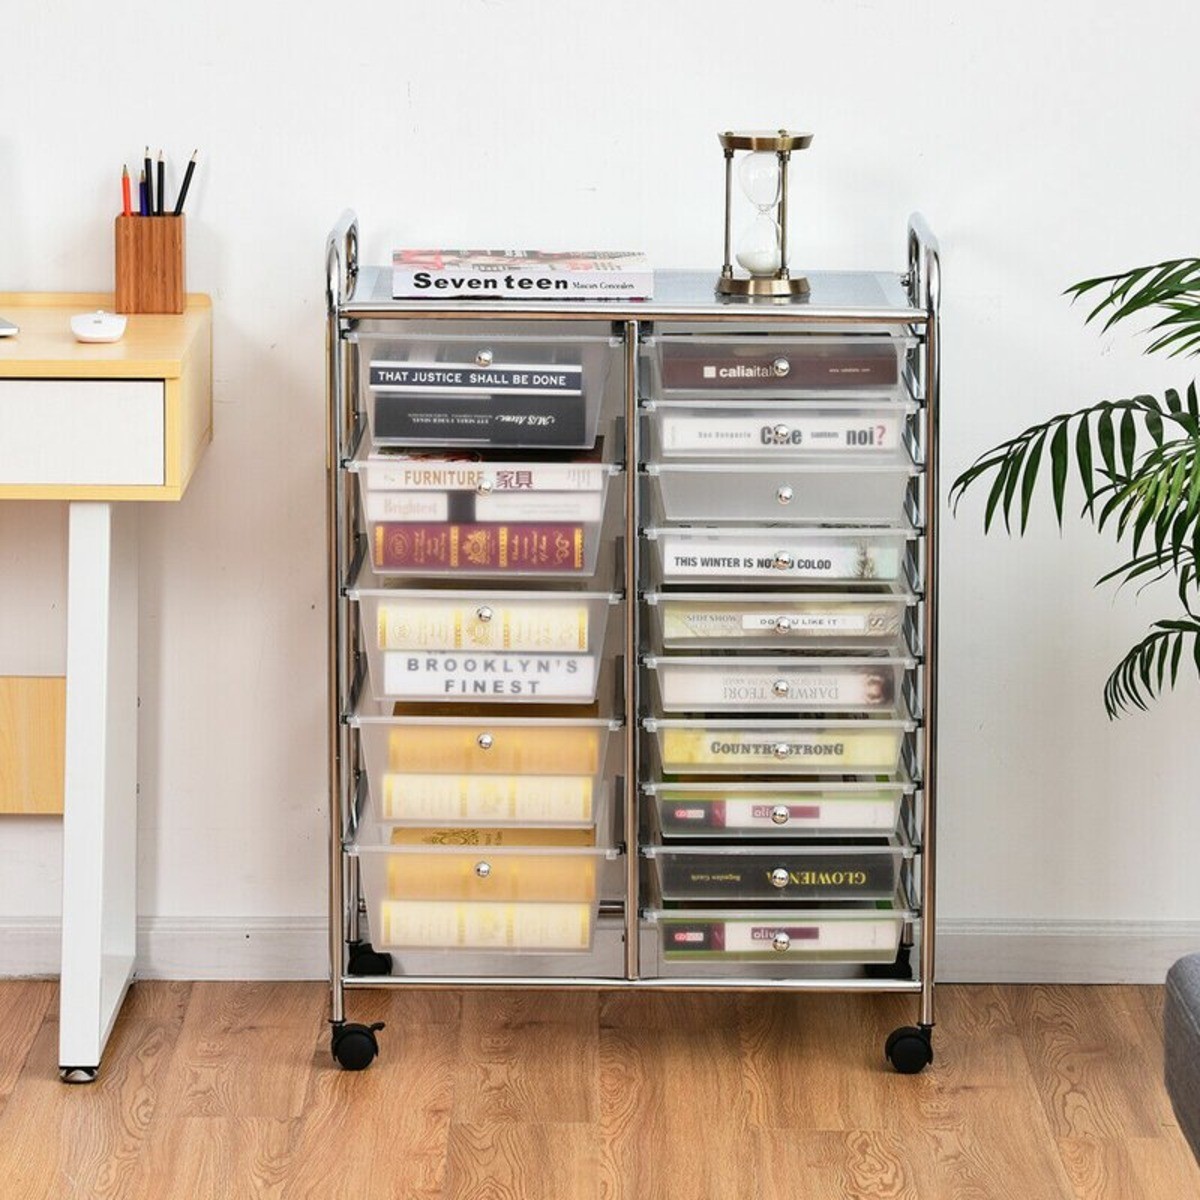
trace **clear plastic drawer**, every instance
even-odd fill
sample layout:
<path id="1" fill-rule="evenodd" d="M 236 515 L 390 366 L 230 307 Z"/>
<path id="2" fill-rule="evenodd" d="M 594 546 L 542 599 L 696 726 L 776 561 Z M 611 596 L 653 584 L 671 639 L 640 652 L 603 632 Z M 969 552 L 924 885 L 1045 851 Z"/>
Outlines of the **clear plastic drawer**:
<path id="1" fill-rule="evenodd" d="M 604 528 L 610 480 L 621 469 L 608 463 L 536 462 L 479 462 L 373 456 L 347 464 L 358 477 L 362 512 L 369 545 L 369 565 L 379 576 L 530 578 L 564 579 L 590 577 L 596 572 L 599 548 L 605 539 Z M 612 505 L 611 522 L 620 520 L 619 504 Z"/>
<path id="2" fill-rule="evenodd" d="M 595 699 L 605 655 L 605 638 L 610 611 L 621 602 L 619 593 L 499 591 L 389 587 L 350 588 L 348 598 L 360 604 L 372 695 L 379 700 L 418 700 L 454 703 L 489 701 L 589 703 Z"/>
<path id="3" fill-rule="evenodd" d="M 882 332 L 784 335 L 662 335 L 648 343 L 651 396 L 659 398 L 684 394 L 714 396 L 727 394 L 801 398 L 851 394 L 863 398 L 908 398 L 903 375 L 904 356 L 915 339 Z"/>
<path id="4" fill-rule="evenodd" d="M 908 460 L 909 426 L 918 407 L 912 400 L 879 402 L 831 401 L 748 403 L 743 399 L 734 404 L 726 400 L 667 401 L 649 399 L 643 403 L 649 437 L 649 458 L 666 461 L 729 458 L 827 464 L 866 462 L 902 465 Z"/>
<path id="5" fill-rule="evenodd" d="M 885 903 L 790 910 L 786 911 L 704 910 L 650 910 L 645 915 L 642 963 L 644 976 L 742 975 L 746 964 L 761 964 L 766 973 L 785 979 L 794 968 L 823 964 L 891 963 L 896 960 L 905 924 L 913 919 L 913 913 Z"/>
<path id="6" fill-rule="evenodd" d="M 852 774 L 856 775 L 892 773 L 898 770 L 905 737 L 917 727 L 911 718 L 810 719 L 789 721 L 737 721 L 679 720 L 644 717 L 643 728 L 655 739 L 663 772 L 672 775 Z"/>
<path id="7" fill-rule="evenodd" d="M 622 342 L 613 338 L 608 324 L 569 322 L 519 322 L 485 330 L 470 322 L 362 323 L 347 339 L 357 346 L 357 376 L 361 407 L 367 412 L 371 435 L 376 445 L 470 446 L 500 448 L 550 448 L 593 446 L 604 410 L 615 411 L 624 375 Z"/>
<path id="8" fill-rule="evenodd" d="M 723 527 L 702 529 L 680 528 L 653 528 L 646 531 L 659 581 L 669 583 L 709 582 L 731 584 L 743 581 L 789 583 L 800 582 L 852 585 L 874 585 L 899 582 L 905 577 L 905 547 L 916 538 L 916 531 L 786 527 Z"/>
<path id="9" fill-rule="evenodd" d="M 744 650 L 873 649 L 896 652 L 907 649 L 905 638 L 906 613 L 917 603 L 912 593 L 882 589 L 852 593 L 818 590 L 795 593 L 648 592 L 646 596 L 655 645 L 665 649 L 691 650 L 730 649 Z"/>
<path id="10" fill-rule="evenodd" d="M 711 461 L 647 465 L 656 511 L 669 521 L 692 522 L 778 522 L 900 525 L 906 518 L 909 483 L 919 471 L 904 453 L 887 461 L 864 461 L 860 455 L 834 464 L 826 462 L 753 464 Z"/>
<path id="11" fill-rule="evenodd" d="M 692 781 L 687 783 L 646 782 L 641 788 L 653 807 L 657 829 L 665 841 L 681 838 L 692 840 L 789 839 L 799 836 L 873 835 L 892 833 L 898 828 L 902 803 L 916 791 L 913 782 L 903 779 L 893 782 L 842 780 L 813 782 L 791 781 L 774 783 Z"/>
<path id="12" fill-rule="evenodd" d="M 902 686 L 905 674 L 916 665 L 913 658 L 811 656 L 807 657 L 745 657 L 717 654 L 704 657 L 645 656 L 644 662 L 655 681 L 660 709 L 666 712 L 701 712 L 786 710 L 798 712 L 896 713 L 903 710 Z"/>
<path id="13" fill-rule="evenodd" d="M 815 901 L 855 901 L 893 898 L 900 881 L 901 861 L 913 852 L 894 839 L 873 844 L 843 845 L 820 843 L 807 845 L 749 846 L 644 845 L 642 855 L 650 861 L 657 893 L 666 903 L 693 902 L 736 904 L 749 901 L 791 904 Z"/>
<path id="14" fill-rule="evenodd" d="M 623 878 L 620 851 L 571 846 L 519 845 L 487 846 L 432 845 L 393 840 L 414 831 L 392 830 L 389 838 L 368 827 L 349 851 L 359 859 L 360 877 L 376 947 L 541 952 L 589 951 L 601 897 L 620 895 Z"/>

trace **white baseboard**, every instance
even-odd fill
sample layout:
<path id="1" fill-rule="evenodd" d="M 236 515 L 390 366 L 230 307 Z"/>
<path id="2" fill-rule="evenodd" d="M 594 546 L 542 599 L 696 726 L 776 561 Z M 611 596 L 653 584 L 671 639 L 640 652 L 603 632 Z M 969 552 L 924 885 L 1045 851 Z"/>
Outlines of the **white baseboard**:
<path id="1" fill-rule="evenodd" d="M 946 919 L 938 924 L 937 977 L 940 982 L 1162 983 L 1168 967 L 1179 957 L 1200 950 L 1200 921 L 1094 921 Z M 326 923 L 321 917 L 263 918 L 148 918 L 138 921 L 137 977 L 159 979 L 318 980 L 328 978 Z M 28 917 L 0 921 L 0 977 L 57 975 L 59 968 L 59 924 L 57 918 Z"/>

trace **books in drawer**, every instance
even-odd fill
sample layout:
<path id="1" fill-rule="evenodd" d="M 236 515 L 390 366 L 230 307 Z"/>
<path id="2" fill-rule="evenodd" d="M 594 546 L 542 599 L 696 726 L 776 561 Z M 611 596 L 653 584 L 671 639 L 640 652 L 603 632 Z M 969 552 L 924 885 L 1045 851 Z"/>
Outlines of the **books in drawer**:
<path id="1" fill-rule="evenodd" d="M 594 779 L 589 775 L 496 775 L 431 774 L 388 772 L 382 778 L 382 815 L 385 820 L 499 822 L 517 824 L 572 824 L 592 821 L 595 812 Z"/>
<path id="2" fill-rule="evenodd" d="M 759 338 L 752 342 L 663 342 L 661 350 L 662 387 L 671 390 L 726 391 L 732 389 L 755 391 L 804 390 L 866 391 L 894 387 L 899 380 L 897 344 L 888 338 L 847 337 L 839 339 L 781 343 Z"/>
<path id="3" fill-rule="evenodd" d="M 384 901 L 380 907 L 379 945 L 400 948 L 549 951 L 585 951 L 591 946 L 593 911 L 591 903 L 480 903 L 428 900 Z"/>
<path id="4" fill-rule="evenodd" d="M 816 599 L 799 601 L 794 598 L 765 602 L 662 599 L 661 606 L 664 640 L 671 644 L 708 640 L 757 640 L 766 635 L 835 641 L 840 637 L 889 639 L 899 634 L 905 609 L 902 601 L 886 600 L 870 603 Z"/>
<path id="5" fill-rule="evenodd" d="M 378 570 L 416 569 L 461 571 L 503 569 L 519 573 L 523 571 L 580 571 L 584 563 L 584 526 L 577 524 L 418 524 L 385 522 L 374 525 L 373 533 L 373 564 Z"/>
<path id="6" fill-rule="evenodd" d="M 483 725 L 396 725 L 388 734 L 388 770 L 399 772 L 514 775 L 594 775 L 600 770 L 600 757 L 605 731 L 594 727 L 530 726 L 493 728 Z"/>
<path id="7" fill-rule="evenodd" d="M 849 962 L 891 961 L 895 956 L 900 934 L 900 919 L 881 910 L 889 906 L 880 906 L 881 911 L 851 916 L 804 914 L 778 921 L 760 917 L 665 920 L 662 924 L 662 949 L 665 960 L 728 960 L 732 961 L 777 960 L 792 957 L 814 961 Z"/>

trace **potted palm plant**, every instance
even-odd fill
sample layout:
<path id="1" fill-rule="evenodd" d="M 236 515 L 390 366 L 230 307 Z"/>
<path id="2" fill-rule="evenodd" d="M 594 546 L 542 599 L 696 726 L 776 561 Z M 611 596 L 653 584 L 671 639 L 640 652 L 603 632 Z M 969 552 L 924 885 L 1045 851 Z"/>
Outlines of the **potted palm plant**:
<path id="1" fill-rule="evenodd" d="M 1174 577 L 1180 608 L 1175 615 L 1155 621 L 1146 635 L 1129 650 L 1109 675 L 1104 690 L 1105 707 L 1110 719 L 1131 708 L 1146 709 L 1147 702 L 1175 684 L 1185 652 L 1200 673 L 1200 400 L 1194 380 L 1183 392 L 1168 388 L 1161 399 L 1150 395 L 1101 402 L 1039 422 L 982 454 L 951 486 L 950 499 L 955 512 L 968 488 L 990 481 L 984 512 L 985 532 L 1002 520 L 1007 529 L 1024 533 L 1039 480 L 1047 475 L 1055 513 L 1062 526 L 1068 478 L 1074 473 L 1084 492 L 1081 517 L 1112 533 L 1127 557 L 1099 580 L 1142 585 Z M 1105 328 L 1139 315 L 1152 315 L 1150 351 L 1189 356 L 1200 353 L 1200 259 L 1191 257 L 1083 281 L 1066 290 L 1075 300 L 1086 295 L 1097 301 L 1085 319 L 1105 318 Z"/>

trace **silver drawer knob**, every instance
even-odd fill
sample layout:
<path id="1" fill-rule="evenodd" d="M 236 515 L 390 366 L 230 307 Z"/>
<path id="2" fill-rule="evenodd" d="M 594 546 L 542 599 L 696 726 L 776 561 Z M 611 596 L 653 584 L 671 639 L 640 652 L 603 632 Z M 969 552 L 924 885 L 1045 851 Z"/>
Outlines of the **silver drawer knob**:
<path id="1" fill-rule="evenodd" d="M 786 633 L 792 630 L 794 623 L 793 619 L 785 615 L 778 616 L 774 623 L 774 630 L 778 633 Z"/>
<path id="2" fill-rule="evenodd" d="M 792 746 L 788 743 L 777 743 L 773 749 L 774 758 L 783 759 L 790 757 L 793 752 Z"/>
<path id="3" fill-rule="evenodd" d="M 791 434 L 790 426 L 779 424 L 773 427 L 772 433 L 774 441 L 778 444 L 785 444 L 790 440 Z"/>
<path id="4" fill-rule="evenodd" d="M 476 488 L 476 493 L 483 496 L 490 495 L 494 489 L 494 485 L 492 481 L 488 479 L 482 479 L 478 484 Z"/>
<path id="5" fill-rule="evenodd" d="M 491 621 L 494 615 L 493 610 L 488 606 L 484 605 L 477 608 L 475 615 L 480 622 L 486 623 Z"/>
<path id="6" fill-rule="evenodd" d="M 772 565 L 775 569 L 784 570 L 790 569 L 793 565 L 793 556 L 787 552 L 781 551 L 775 554 L 772 561 Z"/>
<path id="7" fill-rule="evenodd" d="M 489 877 L 492 869 L 489 863 L 485 861 L 480 861 L 475 865 L 474 872 L 478 878 L 485 879 Z"/>
<path id="8" fill-rule="evenodd" d="M 788 375 L 790 371 L 790 362 L 785 357 L 778 357 L 772 364 L 772 370 L 775 376 L 780 377 L 784 377 Z"/>
<path id="9" fill-rule="evenodd" d="M 494 740 L 493 735 L 489 733 L 485 732 L 478 735 L 476 741 L 479 748 L 486 751 L 493 747 Z"/>
<path id="10" fill-rule="evenodd" d="M 776 495 L 777 501 L 782 505 L 790 504 L 794 497 L 794 489 L 789 485 L 783 485 L 778 488 Z"/>
<path id="11" fill-rule="evenodd" d="M 480 349 L 475 356 L 475 364 L 481 367 L 488 367 L 492 365 L 494 357 L 493 351 L 489 349 Z"/>
<path id="12" fill-rule="evenodd" d="M 773 824 L 778 825 L 784 825 L 790 820 L 790 811 L 788 807 L 784 805 L 776 805 L 771 809 L 770 818 Z"/>
<path id="13" fill-rule="evenodd" d="M 789 685 L 787 679 L 778 679 L 772 683 L 772 692 L 775 697 L 782 698 L 787 698 L 789 695 Z"/>
<path id="14" fill-rule="evenodd" d="M 772 943 L 773 949 L 778 952 L 786 952 L 790 947 L 790 937 L 785 931 L 779 931 L 774 936 Z"/>
<path id="15" fill-rule="evenodd" d="M 789 874 L 787 870 L 783 868 L 775 868 L 770 875 L 770 881 L 773 887 L 777 889 L 783 889 L 789 884 Z"/>

